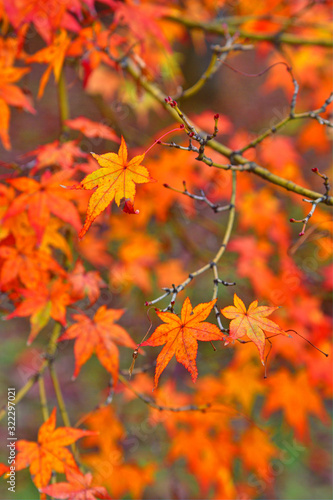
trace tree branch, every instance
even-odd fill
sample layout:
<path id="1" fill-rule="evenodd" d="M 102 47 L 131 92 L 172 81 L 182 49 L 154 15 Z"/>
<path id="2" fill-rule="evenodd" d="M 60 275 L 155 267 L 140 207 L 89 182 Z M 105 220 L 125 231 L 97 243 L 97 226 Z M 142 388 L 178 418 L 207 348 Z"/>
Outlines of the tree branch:
<path id="1" fill-rule="evenodd" d="M 226 29 L 223 25 L 227 25 L 227 32 L 232 35 L 237 33 L 239 37 L 245 38 L 249 40 L 270 42 L 274 44 L 283 44 L 294 45 L 311 46 L 332 47 L 332 42 L 330 38 L 306 38 L 296 35 L 288 33 L 263 33 L 249 32 L 231 24 L 228 24 L 228 18 L 224 18 L 219 21 L 207 22 L 196 21 L 180 16 L 165 16 L 164 19 L 184 26 L 189 29 L 199 29 L 207 33 L 225 36 Z"/>
<path id="2" fill-rule="evenodd" d="M 266 180 L 271 183 L 308 198 L 315 200 L 322 196 L 322 193 L 317 192 L 303 187 L 289 180 L 272 173 L 270 171 L 254 162 L 251 162 L 236 151 L 232 150 L 228 147 L 214 139 L 208 142 L 207 146 L 218 152 L 222 155 L 230 159 L 233 164 L 241 166 L 246 166 L 246 170 Z M 161 91 L 157 85 L 147 80 L 138 67 L 131 59 L 125 59 L 122 65 L 138 84 L 139 84 L 165 108 L 176 121 L 184 124 L 184 118 L 191 127 L 195 128 L 198 134 L 203 136 L 208 135 L 199 128 L 183 113 L 181 118 L 176 110 L 172 107 L 164 100 L 168 97 Z M 322 203 L 333 206 L 333 196 L 327 196 Z M 218 166 L 218 168 L 231 168 L 224 166 Z M 217 166 L 212 161 L 211 166 Z M 309 116 L 302 116 L 305 118 Z"/>

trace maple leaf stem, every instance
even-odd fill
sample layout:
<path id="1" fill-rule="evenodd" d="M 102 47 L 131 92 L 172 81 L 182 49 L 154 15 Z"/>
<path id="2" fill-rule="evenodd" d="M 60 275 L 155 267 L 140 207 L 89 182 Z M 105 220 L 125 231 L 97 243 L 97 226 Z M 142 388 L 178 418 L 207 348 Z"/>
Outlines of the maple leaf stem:
<path id="1" fill-rule="evenodd" d="M 40 398 L 42 413 L 44 422 L 48 420 L 49 416 L 49 412 L 47 403 L 47 399 L 46 395 L 45 386 L 43 375 L 42 375 L 38 377 L 39 390 Z"/>
<path id="2" fill-rule="evenodd" d="M 49 365 L 49 370 L 57 400 L 60 412 L 63 422 L 66 427 L 71 427 L 71 423 L 66 406 L 62 393 L 60 384 L 54 366 L 53 361 Z M 71 448 L 74 456 L 77 457 L 77 449 L 75 443 L 71 443 Z"/>
<path id="3" fill-rule="evenodd" d="M 71 427 L 71 425 L 67 410 L 64 401 L 61 389 L 59 382 L 53 363 L 50 363 L 49 368 L 50 374 L 54 388 L 58 404 L 64 425 L 67 427 Z"/>
<path id="4" fill-rule="evenodd" d="M 175 128 L 165 133 L 153 142 L 153 143 L 144 153 L 145 156 L 155 145 L 160 143 L 161 139 L 162 139 L 166 136 L 174 132 L 178 132 L 183 129 L 183 127 L 181 128 L 177 127 L 179 128 Z"/>
<path id="5" fill-rule="evenodd" d="M 12 401 L 16 404 L 20 402 L 39 379 L 42 375 L 47 367 L 51 364 L 52 361 L 57 348 L 57 339 L 60 335 L 61 325 L 58 323 L 56 323 L 52 332 L 47 348 L 45 355 L 44 354 L 45 359 L 37 372 L 30 377 L 22 388 L 18 392 L 14 401 Z M 0 409 L 0 421 L 6 415 L 7 409 L 7 405 L 6 405 Z"/>
<path id="6" fill-rule="evenodd" d="M 296 331 L 292 329 L 289 329 L 285 331 L 287 332 L 291 332 L 290 331 L 295 333 L 296 334 L 308 343 L 314 348 L 321 353 L 326 357 L 330 356 L 329 355 L 317 347 L 310 341 Z"/>
<path id="7" fill-rule="evenodd" d="M 69 118 L 69 106 L 66 82 L 64 74 L 64 68 L 63 68 L 60 75 L 57 85 L 58 91 L 58 96 L 59 108 L 61 127 L 63 134 L 69 130 L 69 127 L 65 125 L 65 121 Z"/>

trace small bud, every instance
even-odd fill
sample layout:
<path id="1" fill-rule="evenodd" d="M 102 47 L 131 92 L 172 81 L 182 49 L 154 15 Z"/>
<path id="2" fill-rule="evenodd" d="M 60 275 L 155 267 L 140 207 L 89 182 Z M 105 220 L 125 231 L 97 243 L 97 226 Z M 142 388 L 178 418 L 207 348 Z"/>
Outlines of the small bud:
<path id="1" fill-rule="evenodd" d="M 219 114 L 218 113 L 214 115 L 214 120 L 218 120 L 219 118 Z"/>
<path id="2" fill-rule="evenodd" d="M 147 300 L 144 305 L 147 306 L 149 306 L 149 302 Z"/>
<path id="3" fill-rule="evenodd" d="M 290 218 L 289 220 L 292 224 L 293 222 L 294 224 L 295 220 L 294 218 Z"/>
<path id="4" fill-rule="evenodd" d="M 155 142 L 157 143 L 155 144 L 161 144 L 161 141 L 159 140 Z"/>
<path id="5" fill-rule="evenodd" d="M 163 187 L 168 188 L 169 188 L 169 186 L 166 182 L 165 184 L 164 182 Z"/>
<path id="6" fill-rule="evenodd" d="M 194 137 L 194 132 L 191 132 L 187 135 L 189 135 L 189 137 Z"/>
<path id="7" fill-rule="evenodd" d="M 184 129 L 185 127 L 184 123 L 183 125 L 182 123 L 180 126 L 180 129 Z"/>
<path id="8" fill-rule="evenodd" d="M 174 100 L 173 99 L 172 104 L 173 106 L 177 106 L 177 102 Z"/>
<path id="9" fill-rule="evenodd" d="M 299 233 L 299 236 L 303 236 L 305 233 L 306 232 L 302 231 Z"/>
<path id="10" fill-rule="evenodd" d="M 175 303 L 175 301 L 171 301 L 170 304 L 173 306 Z"/>
<path id="11" fill-rule="evenodd" d="M 317 167 L 313 168 L 312 167 L 312 172 L 317 173 L 319 171 Z"/>
<path id="12" fill-rule="evenodd" d="M 159 308 L 154 308 L 155 312 L 159 312 Z"/>

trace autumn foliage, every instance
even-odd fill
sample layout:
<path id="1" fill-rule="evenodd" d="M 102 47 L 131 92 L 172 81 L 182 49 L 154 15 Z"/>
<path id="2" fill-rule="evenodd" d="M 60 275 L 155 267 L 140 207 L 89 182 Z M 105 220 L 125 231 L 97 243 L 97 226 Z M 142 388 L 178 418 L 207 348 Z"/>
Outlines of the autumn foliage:
<path id="1" fill-rule="evenodd" d="M 1 419 L 0 498 L 85 500 L 133 498 L 194 499 L 331 498 L 330 408 L 332 395 L 331 297 L 332 291 L 332 196 L 329 166 L 332 135 L 331 12 L 329 1 L 294 0 L 289 2 L 131 0 L 1 0 L 0 5 L 0 273 L 2 345 L 0 363 L 3 373 Z"/>

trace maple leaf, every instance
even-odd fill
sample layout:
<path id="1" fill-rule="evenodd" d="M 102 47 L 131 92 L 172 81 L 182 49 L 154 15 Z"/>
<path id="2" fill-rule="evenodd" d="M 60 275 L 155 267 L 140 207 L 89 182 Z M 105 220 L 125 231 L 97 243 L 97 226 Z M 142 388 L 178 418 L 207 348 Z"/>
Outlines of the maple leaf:
<path id="1" fill-rule="evenodd" d="M 0 463 L 0 476 L 1 476 L 6 473 L 9 472 L 10 469 L 9 466 L 2 463 Z"/>
<path id="2" fill-rule="evenodd" d="M 282 334 L 289 337 L 290 336 L 274 322 L 265 318 L 274 312 L 279 307 L 273 307 L 261 306 L 257 307 L 258 301 L 256 300 L 252 302 L 247 310 L 242 300 L 234 293 L 234 306 L 228 306 L 221 310 L 222 314 L 227 318 L 232 320 L 229 326 L 229 336 L 225 344 L 229 343 L 229 339 L 237 339 L 246 335 L 255 343 L 259 351 L 262 364 L 265 364 L 264 357 L 265 342 L 266 338 L 264 332 L 265 331 L 277 334 Z"/>
<path id="3" fill-rule="evenodd" d="M 198 305 L 192 310 L 192 306 L 189 298 L 186 298 L 183 305 L 180 319 L 176 314 L 168 312 L 157 312 L 158 317 L 166 323 L 158 326 L 149 339 L 140 345 L 144 346 L 148 345 L 155 346 L 166 344 L 158 356 L 155 374 L 155 388 L 157 387 L 159 378 L 161 374 L 174 355 L 176 356 L 177 361 L 184 365 L 190 373 L 194 383 L 198 374 L 196 364 L 196 360 L 198 345 L 197 340 L 205 341 L 216 340 L 224 340 L 224 336 L 217 326 L 207 322 L 202 321 L 206 319 L 216 302 L 216 299 L 206 303 L 202 303 Z"/>
<path id="4" fill-rule="evenodd" d="M 3 0 L 3 5 L 10 21 L 16 30 L 28 27 L 29 23 L 32 23 L 35 29 L 47 44 L 51 44 L 53 35 L 60 27 L 76 32 L 80 31 L 80 25 L 72 14 L 79 18 L 82 16 L 80 2 L 69 0 L 48 0 L 46 10 L 45 0 L 31 0 L 27 1 L 15 0 Z"/>
<path id="5" fill-rule="evenodd" d="M 263 415 L 266 417 L 279 410 L 283 411 L 285 421 L 295 430 L 296 438 L 302 441 L 309 438 L 308 422 L 307 421 L 308 414 L 314 415 L 327 425 L 329 419 L 320 395 L 312 385 L 307 372 L 303 370 L 295 374 L 292 374 L 283 369 L 278 372 L 273 374 L 267 381 L 270 389 L 263 408 Z"/>
<path id="6" fill-rule="evenodd" d="M 0 258 L 4 260 L 3 264 L 0 268 L 0 286 L 6 285 L 14 279 L 19 277 L 22 283 L 27 287 L 33 288 L 38 283 L 48 279 L 49 275 L 48 271 L 52 271 L 54 274 L 61 275 L 66 274 L 59 264 L 47 253 L 39 249 L 35 250 L 26 238 L 22 242 L 17 243 L 17 248 L 4 245 L 0 246 Z"/>
<path id="7" fill-rule="evenodd" d="M 118 377 L 119 356 L 116 344 L 136 348 L 136 345 L 124 328 L 114 323 L 124 314 L 124 309 L 107 309 L 106 306 L 101 306 L 96 312 L 93 319 L 83 314 L 76 314 L 72 316 L 77 322 L 67 329 L 58 340 L 76 339 L 74 350 L 76 363 L 73 377 L 77 376 L 82 366 L 91 356 L 94 350 L 102 365 L 112 374 L 114 381 L 114 385 L 117 381 Z"/>
<path id="8" fill-rule="evenodd" d="M 61 232 L 62 227 L 63 229 L 63 224 L 61 220 L 55 217 L 50 217 L 48 224 L 43 234 L 42 240 L 40 244 L 39 248 L 49 254 L 52 254 L 52 250 L 51 247 L 61 250 L 66 256 L 69 262 L 73 261 L 72 260 L 72 253 L 70 245 L 65 236 Z"/>
<path id="9" fill-rule="evenodd" d="M 87 158 L 87 153 L 84 153 L 78 146 L 76 141 L 67 141 L 61 143 L 58 139 L 52 142 L 41 146 L 21 156 L 24 158 L 36 156 L 35 164 L 32 170 L 32 174 L 41 169 L 48 166 L 54 167 L 55 165 L 60 167 L 64 170 L 74 168 L 76 158 Z"/>
<path id="10" fill-rule="evenodd" d="M 68 482 L 63 482 L 57 483 L 41 488 L 39 492 L 45 493 L 53 497 L 61 499 L 79 500 L 111 499 L 105 487 L 101 486 L 92 486 L 91 483 L 93 478 L 91 472 L 84 475 L 79 471 L 65 467 L 65 471 Z"/>
<path id="11" fill-rule="evenodd" d="M 134 285 L 140 288 L 146 293 L 151 292 L 151 271 L 156 265 L 158 258 L 159 244 L 156 240 L 141 233 L 138 233 L 131 236 L 118 250 L 119 261 L 114 263 L 110 270 L 110 283 L 117 288 L 121 287 L 125 289 Z"/>
<path id="12" fill-rule="evenodd" d="M 103 429 L 103 433 L 98 433 L 94 436 L 90 436 L 84 439 L 82 446 L 85 452 L 81 455 L 82 461 L 91 468 L 95 480 L 99 483 L 106 484 L 114 499 L 121 498 L 128 498 L 139 499 L 144 498 L 143 490 L 149 484 L 153 483 L 153 476 L 157 466 L 153 463 L 148 463 L 145 465 L 140 465 L 132 460 L 130 456 L 125 458 L 122 442 L 126 443 L 126 432 L 121 421 L 117 416 L 114 409 L 109 405 L 90 413 L 86 421 L 86 425 L 92 430 L 98 430 Z"/>
<path id="13" fill-rule="evenodd" d="M 97 188 L 90 198 L 88 206 L 86 221 L 79 235 L 82 238 L 96 217 L 114 200 L 119 207 L 121 200 L 134 202 L 135 192 L 135 183 L 145 183 L 155 181 L 150 176 L 148 171 L 141 163 L 145 155 L 140 155 L 136 156 L 129 161 L 127 159 L 127 146 L 122 136 L 118 154 L 112 153 L 108 153 L 101 155 L 90 153 L 98 162 L 101 167 L 97 170 L 86 176 L 75 189 L 92 189 Z"/>
<path id="14" fill-rule="evenodd" d="M 255 471 L 259 477 L 267 478 L 267 470 L 272 459 L 277 459 L 280 451 L 272 441 L 267 430 L 266 432 L 254 426 L 250 426 L 242 435 L 242 437 L 239 442 L 239 454 L 243 463 L 248 470 Z"/>
<path id="15" fill-rule="evenodd" d="M 7 150 L 12 149 L 8 132 L 10 116 L 10 110 L 9 105 L 22 108 L 34 114 L 37 113 L 36 112 L 32 105 L 28 96 L 18 87 L 14 83 L 18 81 L 24 75 L 30 71 L 28 68 L 19 68 L 13 66 L 16 56 L 18 48 L 18 42 L 10 37 L 7 41 L 0 37 L 0 139 Z"/>
<path id="16" fill-rule="evenodd" d="M 65 121 L 65 125 L 69 127 L 74 130 L 78 130 L 87 137 L 95 137 L 107 139 L 118 143 L 120 142 L 118 137 L 112 129 L 104 124 L 96 122 L 82 116 L 70 120 L 69 119 Z"/>
<path id="17" fill-rule="evenodd" d="M 34 62 L 41 63 L 49 63 L 49 65 L 41 79 L 38 94 L 38 98 L 42 98 L 45 87 L 53 70 L 55 80 L 58 82 L 60 77 L 65 58 L 66 53 L 69 47 L 71 40 L 67 33 L 64 29 L 60 29 L 60 33 L 55 38 L 52 44 L 51 43 L 46 47 L 37 52 L 32 56 L 26 59 L 28 63 Z"/>
<path id="18" fill-rule="evenodd" d="M 52 213 L 64 221 L 72 225 L 78 231 L 81 225 L 79 214 L 75 206 L 67 199 L 66 191 L 60 187 L 61 183 L 72 174 L 68 171 L 60 171 L 53 175 L 49 172 L 45 172 L 41 177 L 40 182 L 28 177 L 21 177 L 8 180 L 9 183 L 22 193 L 14 199 L 4 217 L 4 220 L 28 209 L 28 216 L 30 224 L 35 230 L 37 238 L 37 242 L 40 243 L 44 232 L 50 218 L 50 213 Z"/>
<path id="19" fill-rule="evenodd" d="M 30 316 L 31 330 L 27 343 L 30 345 L 40 331 L 48 322 L 51 316 L 55 320 L 60 322 L 64 326 L 66 323 L 66 306 L 71 303 L 71 298 L 69 293 L 70 285 L 58 279 L 47 285 L 42 282 L 37 284 L 35 288 L 22 290 L 21 293 L 25 299 L 18 306 L 13 312 L 7 315 L 6 319 L 10 319 L 14 317 L 21 317 Z"/>
<path id="20" fill-rule="evenodd" d="M 17 441 L 16 448 L 18 452 L 16 459 L 16 470 L 20 470 L 29 466 L 32 479 L 38 489 L 47 485 L 51 477 L 53 470 L 62 473 L 65 471 L 65 465 L 76 470 L 77 466 L 72 453 L 65 447 L 85 436 L 96 434 L 96 432 L 68 427 L 60 427 L 56 429 L 56 409 L 55 407 L 47 421 L 43 423 L 39 430 L 37 442 L 22 440 Z"/>
<path id="21" fill-rule="evenodd" d="M 109 4 L 114 8 L 114 23 L 120 25 L 127 25 L 132 32 L 141 40 L 146 40 L 148 32 L 156 42 L 160 42 L 166 50 L 171 51 L 170 46 L 161 28 L 157 22 L 158 19 L 170 12 L 169 9 L 161 5 L 155 5 L 147 3 L 139 4 L 132 0 L 126 0 L 126 2 L 121 2 L 117 0 L 109 0 Z"/>
<path id="22" fill-rule="evenodd" d="M 100 288 L 108 286 L 102 279 L 98 271 L 86 271 L 81 261 L 77 261 L 76 265 L 72 272 L 68 276 L 68 280 L 72 287 L 71 296 L 77 300 L 83 299 L 86 294 L 91 304 L 95 303 L 98 298 L 100 294 Z"/>

